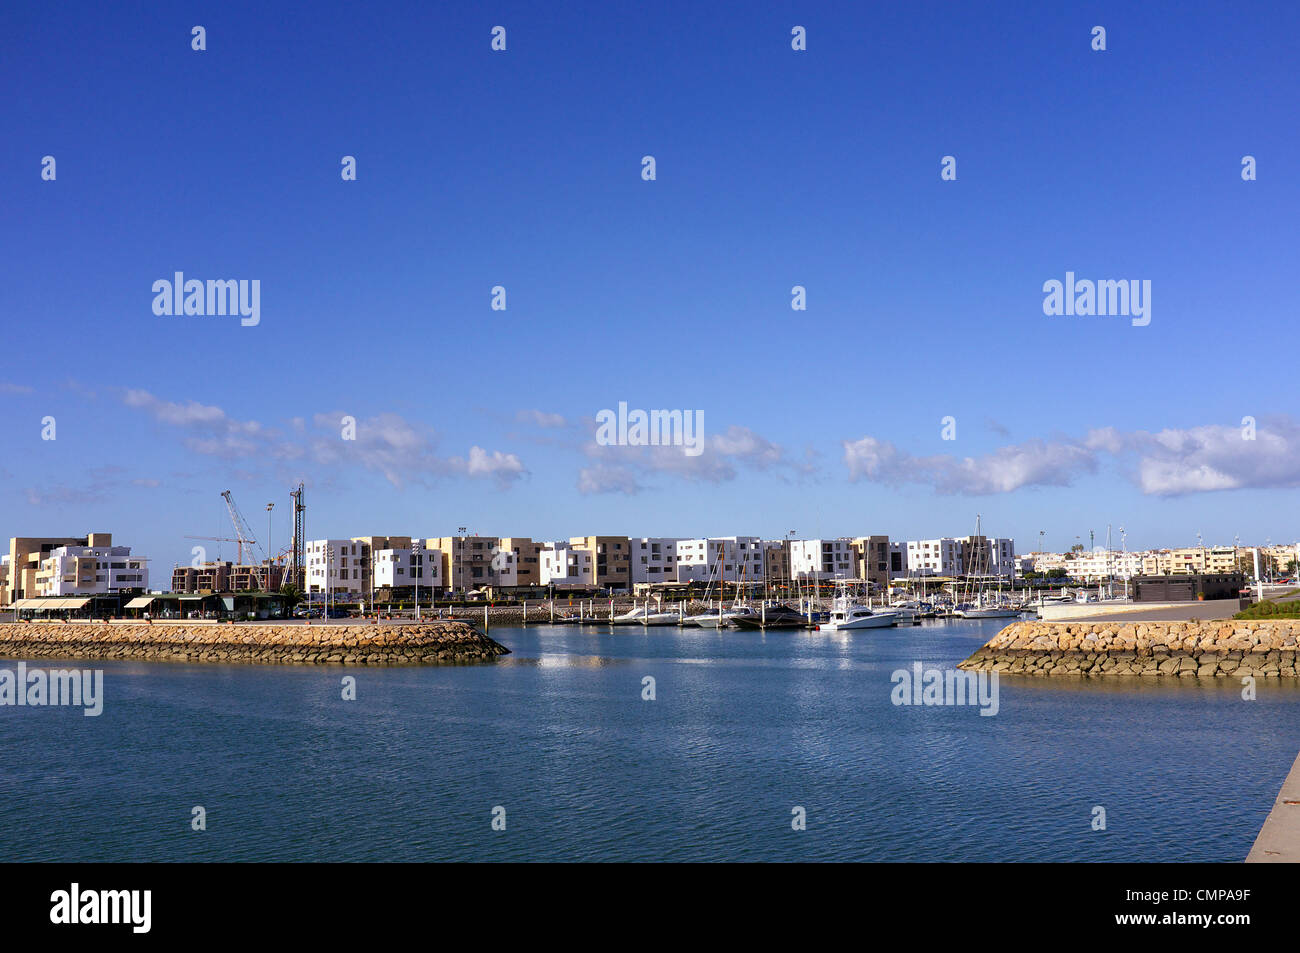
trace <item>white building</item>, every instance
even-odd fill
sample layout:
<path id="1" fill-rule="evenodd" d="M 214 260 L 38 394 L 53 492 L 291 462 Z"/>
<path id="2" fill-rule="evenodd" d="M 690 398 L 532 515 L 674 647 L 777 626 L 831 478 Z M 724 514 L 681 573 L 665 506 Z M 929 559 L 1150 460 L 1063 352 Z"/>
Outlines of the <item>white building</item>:
<path id="1" fill-rule="evenodd" d="M 595 586 L 595 567 L 592 560 L 592 554 L 589 549 L 577 547 L 566 541 L 544 544 L 540 552 L 541 585 L 572 586 Z"/>
<path id="2" fill-rule="evenodd" d="M 54 596 L 109 593 L 123 590 L 148 588 L 147 558 L 133 557 L 129 546 L 88 546 L 66 545 L 54 548 L 40 562 L 36 577 L 37 596 Z"/>
<path id="3" fill-rule="evenodd" d="M 442 555 L 440 550 L 425 551 L 422 547 L 414 546 L 410 549 L 400 548 L 376 550 L 373 555 L 375 588 L 402 588 L 418 586 L 435 590 L 443 589 L 442 570 Z"/>
<path id="4" fill-rule="evenodd" d="M 963 542 L 955 538 L 940 538 L 906 542 L 906 565 L 908 574 L 916 576 L 940 576 L 955 577 L 963 572 Z"/>
<path id="5" fill-rule="evenodd" d="M 674 538 L 633 538 L 629 540 L 630 554 L 631 582 L 635 584 L 673 582 L 677 581 L 677 550 L 678 540 Z"/>
<path id="6" fill-rule="evenodd" d="M 1101 580 L 1113 577 L 1118 579 L 1129 578 L 1143 573 L 1143 553 L 1107 552 L 1104 548 L 1091 553 L 1080 552 L 1073 560 L 1069 560 L 1066 565 L 1071 578 L 1083 580 Z"/>
<path id="7" fill-rule="evenodd" d="M 369 591 L 368 547 L 362 542 L 350 538 L 306 541 L 305 565 L 306 585 L 308 593 L 324 593 L 327 589 L 326 571 L 328 570 L 328 591 L 359 596 Z"/>
<path id="8" fill-rule="evenodd" d="M 851 580 L 854 576 L 854 552 L 851 538 L 831 539 L 796 540 L 791 542 L 790 555 L 791 577 L 796 581 L 824 580 L 840 578 Z"/>
<path id="9" fill-rule="evenodd" d="M 734 536 L 728 537 L 689 539 L 678 540 L 676 546 L 677 582 L 698 582 L 723 581 L 732 585 L 738 581 L 761 584 L 764 578 L 764 548 L 762 540 L 756 536 Z"/>

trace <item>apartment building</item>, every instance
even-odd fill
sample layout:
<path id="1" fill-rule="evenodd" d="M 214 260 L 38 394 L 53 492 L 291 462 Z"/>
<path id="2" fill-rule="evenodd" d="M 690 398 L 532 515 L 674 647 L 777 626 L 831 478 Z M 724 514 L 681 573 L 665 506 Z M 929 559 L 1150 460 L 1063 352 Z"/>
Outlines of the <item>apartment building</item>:
<path id="1" fill-rule="evenodd" d="M 499 544 L 499 550 L 512 553 L 515 570 L 515 585 L 522 587 L 529 586 L 537 586 L 542 584 L 540 558 L 542 544 L 526 537 L 501 537 Z"/>
<path id="2" fill-rule="evenodd" d="M 359 597 L 370 590 L 369 547 L 359 539 L 344 539 L 313 540 L 305 543 L 305 574 L 308 594 L 329 592 Z"/>
<path id="3" fill-rule="evenodd" d="M 194 566 L 174 567 L 172 574 L 170 591 L 178 593 L 274 591 L 279 589 L 284 580 L 286 568 L 282 565 L 250 564 L 236 564 L 226 562 L 204 562 Z"/>
<path id="4" fill-rule="evenodd" d="M 993 576 L 1011 579 L 1015 578 L 1016 568 L 1014 540 L 1010 538 L 991 538 L 983 535 L 977 536 L 972 535 L 960 539 L 960 555 L 963 566 L 961 571 L 968 575 L 989 577 Z"/>
<path id="5" fill-rule="evenodd" d="M 1076 553 L 1068 553 L 1036 552 L 1028 555 L 1032 561 L 1031 570 L 1040 573 L 1046 573 L 1053 570 L 1064 569 L 1068 575 L 1072 575 Z"/>
<path id="6" fill-rule="evenodd" d="M 405 547 L 389 547 L 372 550 L 371 559 L 375 589 L 413 589 L 417 586 L 432 593 L 440 592 L 443 588 L 441 550 L 428 550 L 417 540 Z"/>
<path id="7" fill-rule="evenodd" d="M 850 543 L 853 556 L 853 574 L 856 579 L 869 582 L 886 588 L 891 577 L 890 568 L 890 544 L 889 537 L 884 535 L 875 535 L 854 538 Z"/>
<path id="8" fill-rule="evenodd" d="M 765 569 L 765 549 L 763 541 L 757 535 L 677 540 L 677 581 L 705 583 L 723 581 L 729 584 L 738 582 L 763 584 Z"/>
<path id="9" fill-rule="evenodd" d="M 644 584 L 668 583 L 677 581 L 677 548 L 678 540 L 674 538 L 629 538 L 631 577 L 633 585 Z"/>
<path id="10" fill-rule="evenodd" d="M 832 539 L 796 540 L 791 542 L 791 571 L 793 579 L 807 581 L 854 578 L 854 553 L 852 541 L 846 538 Z"/>
<path id="11" fill-rule="evenodd" d="M 761 542 L 764 564 L 764 577 L 768 585 L 789 585 L 792 579 L 790 564 L 790 539 L 768 540 Z"/>
<path id="12" fill-rule="evenodd" d="M 908 574 L 907 562 L 908 556 L 906 541 L 890 541 L 889 546 L 889 569 L 890 579 L 905 578 Z"/>
<path id="13" fill-rule="evenodd" d="M 41 562 L 59 547 L 112 547 L 112 537 L 111 533 L 92 533 L 81 537 L 15 537 L 10 539 L 5 587 L 0 590 L 0 605 L 9 605 L 21 598 L 34 597 L 38 595 L 36 578 L 41 569 Z"/>
<path id="14" fill-rule="evenodd" d="M 1111 578 L 1122 579 L 1144 574 L 1144 553 L 1128 553 L 1102 550 L 1091 552 L 1082 552 L 1075 554 L 1074 558 L 1063 561 L 1070 578 L 1087 581 L 1107 579 Z"/>
<path id="15" fill-rule="evenodd" d="M 544 545 L 540 551 L 541 585 L 553 585 L 559 587 L 595 587 L 595 569 L 594 556 L 588 549 L 576 547 L 568 542 L 560 541 Z"/>
<path id="16" fill-rule="evenodd" d="M 599 588 L 617 590 L 631 590 L 630 542 L 627 536 L 581 536 L 570 538 L 569 542 L 571 546 L 588 552 L 592 557 L 592 565 L 594 569 L 594 584 Z"/>
<path id="17" fill-rule="evenodd" d="M 501 538 L 480 536 L 455 536 L 426 539 L 425 550 L 438 550 L 441 554 L 441 577 L 447 590 L 462 593 L 487 587 L 509 587 L 517 585 L 517 572 L 516 555 L 512 548 L 503 548 Z"/>
<path id="18" fill-rule="evenodd" d="M 1238 560 L 1245 561 L 1247 571 L 1254 571 L 1249 562 L 1253 559 L 1250 551 L 1230 546 L 1222 547 L 1194 547 L 1153 551 L 1143 554 L 1142 575 L 1223 574 L 1238 571 Z"/>
<path id="19" fill-rule="evenodd" d="M 37 596 L 91 595 L 148 588 L 147 559 L 132 556 L 130 547 L 106 545 L 65 545 L 54 548 L 42 557 L 34 577 Z"/>
<path id="20" fill-rule="evenodd" d="M 965 547 L 964 541 L 954 538 L 906 541 L 906 568 L 908 575 L 955 577 L 965 573 L 963 558 Z"/>

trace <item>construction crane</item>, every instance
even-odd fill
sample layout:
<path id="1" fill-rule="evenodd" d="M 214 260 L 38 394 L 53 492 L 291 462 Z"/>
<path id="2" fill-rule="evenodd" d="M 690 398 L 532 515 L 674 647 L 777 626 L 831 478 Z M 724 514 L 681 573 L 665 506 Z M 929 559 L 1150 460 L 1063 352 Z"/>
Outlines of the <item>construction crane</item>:
<path id="1" fill-rule="evenodd" d="M 234 501 L 231 491 L 225 490 L 221 495 L 225 501 L 231 521 L 235 529 L 239 551 L 239 564 L 245 564 L 244 555 L 244 550 L 246 546 L 251 560 L 255 556 L 254 549 L 258 544 L 247 522 Z M 265 583 L 269 589 L 269 566 Z"/>
<path id="2" fill-rule="evenodd" d="M 294 526 L 292 547 L 292 584 L 299 589 L 305 589 L 305 574 L 304 570 L 305 554 L 304 524 L 305 518 L 304 485 L 301 481 L 295 490 L 291 491 L 290 495 L 293 502 Z"/>
<path id="3" fill-rule="evenodd" d="M 188 539 L 223 542 L 235 542 L 239 544 L 240 540 L 228 538 L 203 536 L 187 535 L 182 538 Z M 219 559 L 219 552 L 218 554 L 218 561 Z"/>

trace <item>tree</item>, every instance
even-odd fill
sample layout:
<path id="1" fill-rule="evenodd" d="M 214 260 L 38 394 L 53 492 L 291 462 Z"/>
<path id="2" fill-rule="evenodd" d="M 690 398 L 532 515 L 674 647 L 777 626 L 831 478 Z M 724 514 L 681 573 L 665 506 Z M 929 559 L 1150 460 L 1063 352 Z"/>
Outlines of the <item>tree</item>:
<path id="1" fill-rule="evenodd" d="M 301 603 L 304 599 L 304 593 L 291 583 L 283 583 L 279 590 L 279 593 L 285 603 L 286 608 L 291 610 Z"/>

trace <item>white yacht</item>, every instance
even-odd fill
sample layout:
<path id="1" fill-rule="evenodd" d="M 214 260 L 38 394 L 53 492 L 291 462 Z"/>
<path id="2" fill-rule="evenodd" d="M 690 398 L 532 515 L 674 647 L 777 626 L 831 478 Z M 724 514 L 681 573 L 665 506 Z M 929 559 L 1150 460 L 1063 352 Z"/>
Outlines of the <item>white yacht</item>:
<path id="1" fill-rule="evenodd" d="M 639 605 L 633 607 L 631 610 L 621 615 L 612 617 L 608 620 L 608 624 L 613 625 L 637 625 L 642 624 L 643 620 L 652 614 L 647 605 Z M 676 614 L 674 613 L 672 618 L 676 619 Z"/>
<path id="2" fill-rule="evenodd" d="M 828 621 L 818 624 L 821 630 L 838 631 L 888 627 L 898 624 L 898 615 L 892 610 L 874 609 L 860 605 L 850 605 L 842 607 L 837 607 L 832 610 Z"/>
<path id="3" fill-rule="evenodd" d="M 953 614 L 959 617 L 969 619 L 1014 618 L 1021 615 L 1021 610 L 1012 607 L 994 606 L 977 606 L 957 609 Z"/>

